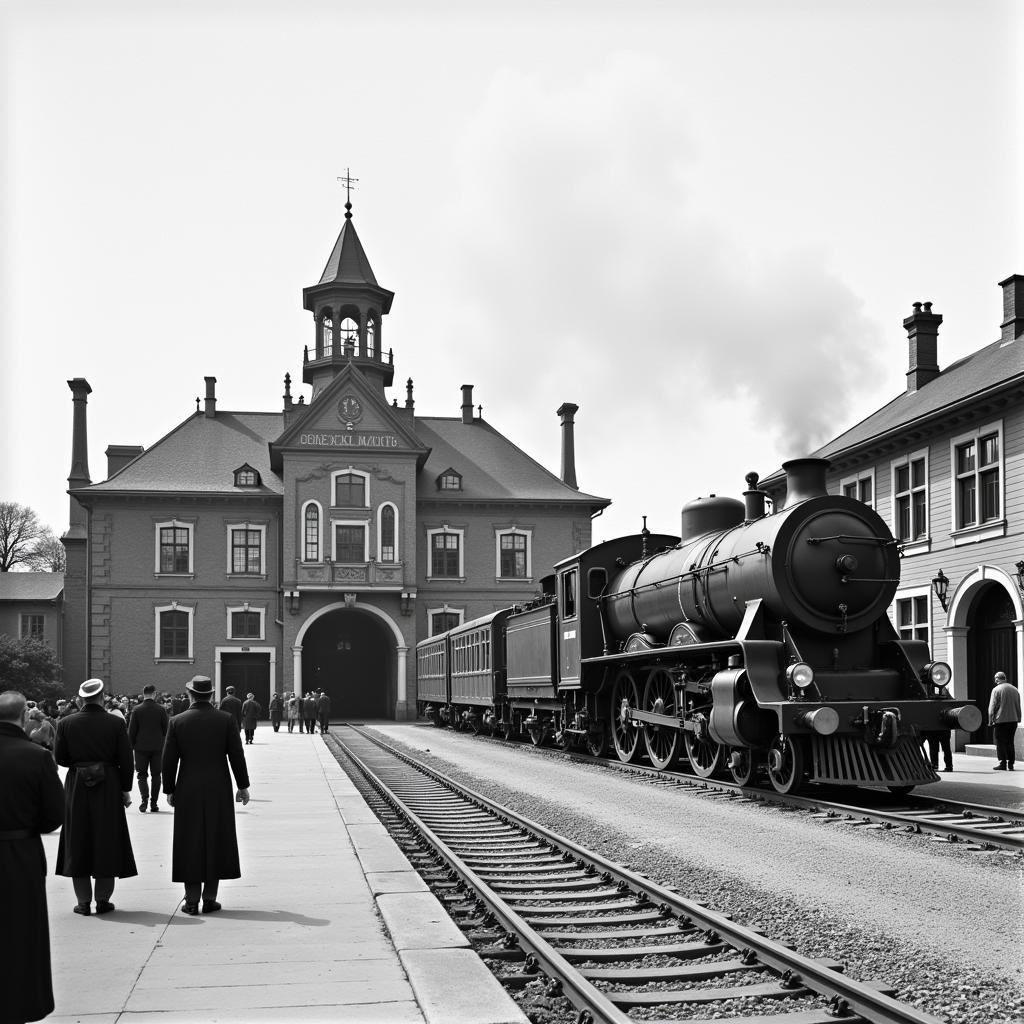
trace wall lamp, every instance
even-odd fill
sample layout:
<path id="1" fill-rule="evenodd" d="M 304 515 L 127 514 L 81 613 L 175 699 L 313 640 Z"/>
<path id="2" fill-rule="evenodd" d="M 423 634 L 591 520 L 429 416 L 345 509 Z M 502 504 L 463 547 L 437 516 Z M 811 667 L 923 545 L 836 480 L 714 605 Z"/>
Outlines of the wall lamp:
<path id="1" fill-rule="evenodd" d="M 416 592 L 412 591 L 408 592 L 402 592 L 401 597 L 401 613 L 406 616 L 411 615 L 413 608 L 413 603 L 416 597 Z"/>
<path id="2" fill-rule="evenodd" d="M 1015 563 L 1016 572 L 1014 576 L 1018 589 L 1022 597 L 1024 597 L 1024 559 Z"/>
<path id="3" fill-rule="evenodd" d="M 937 598 L 944 612 L 947 610 L 947 597 L 949 584 L 949 580 L 944 574 L 942 569 L 940 568 L 937 575 L 932 580 L 933 588 Z"/>
<path id="4" fill-rule="evenodd" d="M 296 614 L 299 612 L 301 597 L 301 592 L 297 590 L 292 590 L 290 591 L 285 591 L 285 596 L 288 602 L 288 609 L 291 614 Z"/>

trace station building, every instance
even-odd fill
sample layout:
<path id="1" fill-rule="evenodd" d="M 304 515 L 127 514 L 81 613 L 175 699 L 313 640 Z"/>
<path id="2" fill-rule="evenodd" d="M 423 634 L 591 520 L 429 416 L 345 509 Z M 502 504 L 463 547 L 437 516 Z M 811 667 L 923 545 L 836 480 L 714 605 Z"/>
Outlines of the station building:
<path id="1" fill-rule="evenodd" d="M 928 302 L 914 302 L 912 314 L 902 322 L 908 334 L 907 390 L 811 454 L 829 459 L 828 490 L 857 498 L 879 511 L 900 543 L 901 583 L 890 612 L 902 637 L 928 641 L 935 658 L 951 664 L 954 697 L 974 702 L 986 713 L 995 672 L 1003 669 L 1014 686 L 1024 686 L 1024 276 L 1014 275 L 1002 282 L 1003 312 L 1000 337 L 942 369 L 938 357 L 938 331 L 943 318 Z M 785 489 L 783 474 L 774 474 L 761 483 L 780 502 Z M 986 715 L 984 726 L 970 737 L 974 743 L 992 743 Z M 1024 733 L 1017 731 L 1018 754 L 1024 759 Z M 958 741 L 962 747 L 969 737 L 961 732 Z"/>
<path id="2" fill-rule="evenodd" d="M 294 397 L 286 374 L 281 407 L 273 412 L 218 410 L 215 378 L 207 377 L 203 405 L 150 447 L 108 446 L 106 479 L 91 481 L 87 456 L 87 379 L 70 380 L 73 408 L 70 526 L 66 534 L 64 665 L 69 686 L 88 676 L 103 677 L 114 692 L 133 693 L 152 682 L 160 691 L 179 692 L 194 673 L 210 674 L 219 698 L 227 684 L 255 695 L 265 709 L 271 693 L 324 689 L 336 715 L 415 718 L 415 644 L 462 621 L 533 598 L 554 562 L 591 544 L 591 521 L 610 501 L 579 490 L 575 474 L 573 403 L 561 405 L 562 464 L 559 476 L 547 470 L 481 417 L 468 384 L 452 391 L 453 416 L 418 416 L 410 378 L 402 403 L 388 395 L 395 377 L 394 355 L 384 342 L 384 322 L 395 296 L 377 282 L 346 205 L 345 221 L 319 281 L 303 291 L 303 306 L 311 315 L 312 337 L 301 351 L 304 394 Z"/>

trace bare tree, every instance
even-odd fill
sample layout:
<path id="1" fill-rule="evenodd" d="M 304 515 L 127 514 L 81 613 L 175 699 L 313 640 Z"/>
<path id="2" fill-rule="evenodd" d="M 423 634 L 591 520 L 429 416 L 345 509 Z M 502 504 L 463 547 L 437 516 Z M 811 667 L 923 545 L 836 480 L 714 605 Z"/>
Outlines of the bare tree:
<path id="1" fill-rule="evenodd" d="M 35 544 L 43 532 L 43 527 L 32 509 L 14 502 L 0 502 L 0 572 L 7 572 L 19 564 L 27 564 Z"/>
<path id="2" fill-rule="evenodd" d="M 50 527 L 43 527 L 33 547 L 24 560 L 25 564 L 33 571 L 63 573 L 66 569 L 66 551 L 63 544 Z"/>

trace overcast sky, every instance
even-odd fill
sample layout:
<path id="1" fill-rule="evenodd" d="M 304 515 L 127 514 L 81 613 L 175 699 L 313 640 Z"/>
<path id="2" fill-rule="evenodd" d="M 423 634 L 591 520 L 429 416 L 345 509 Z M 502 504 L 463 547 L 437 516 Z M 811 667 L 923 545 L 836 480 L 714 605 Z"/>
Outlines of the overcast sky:
<path id="1" fill-rule="evenodd" d="M 578 484 L 614 502 L 595 526 L 595 540 L 637 530 L 645 513 L 653 530 L 677 533 L 680 505 L 707 492 L 739 494 L 747 470 L 768 474 L 785 459 L 806 453 L 904 390 L 908 348 L 902 322 L 918 299 L 944 315 L 938 352 L 941 366 L 999 337 L 1002 278 L 1024 271 L 1021 183 L 1024 179 L 1024 4 L 1009 2 L 720 2 L 410 3 L 274 2 L 131 3 L 34 1 L 0 7 L 2 445 L 0 499 L 30 504 L 58 533 L 67 528 L 73 376 L 89 379 L 90 475 L 104 479 L 108 444 L 152 444 L 194 411 L 206 375 L 217 376 L 219 409 L 278 411 L 286 372 L 301 382 L 302 348 L 313 336 L 301 289 L 317 282 L 344 218 L 339 175 L 352 168 L 354 221 L 379 283 L 397 294 L 381 333 L 395 356 L 397 398 L 411 375 L 419 414 L 458 416 L 465 382 L 490 423 L 556 474 L 560 469 L 559 404 L 575 401 Z"/>

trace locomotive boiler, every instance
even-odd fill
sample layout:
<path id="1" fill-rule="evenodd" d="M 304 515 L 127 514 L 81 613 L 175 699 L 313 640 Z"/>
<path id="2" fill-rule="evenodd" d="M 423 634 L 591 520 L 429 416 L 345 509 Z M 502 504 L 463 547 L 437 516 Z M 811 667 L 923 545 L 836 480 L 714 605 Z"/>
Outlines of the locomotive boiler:
<path id="1" fill-rule="evenodd" d="M 682 511 L 680 537 L 639 533 L 599 544 L 557 563 L 538 601 L 463 625 L 419 645 L 423 673 L 420 711 L 438 723 L 528 737 L 537 745 L 553 739 L 566 748 L 580 744 L 597 754 L 611 745 L 623 762 L 646 757 L 656 768 L 669 768 L 685 753 L 697 774 L 706 777 L 727 769 L 741 785 L 767 780 L 780 792 L 793 792 L 806 781 L 885 786 L 898 793 L 937 778 L 920 750 L 921 733 L 955 727 L 971 731 L 980 725 L 980 711 L 949 699 L 950 669 L 932 660 L 926 642 L 901 639 L 886 613 L 899 585 L 899 548 L 881 516 L 860 501 L 826 493 L 824 459 L 788 461 L 786 505 L 768 514 L 755 474 L 748 475 L 744 501 L 713 496 L 690 502 Z M 459 656 L 483 672 L 472 694 L 454 680 Z"/>

